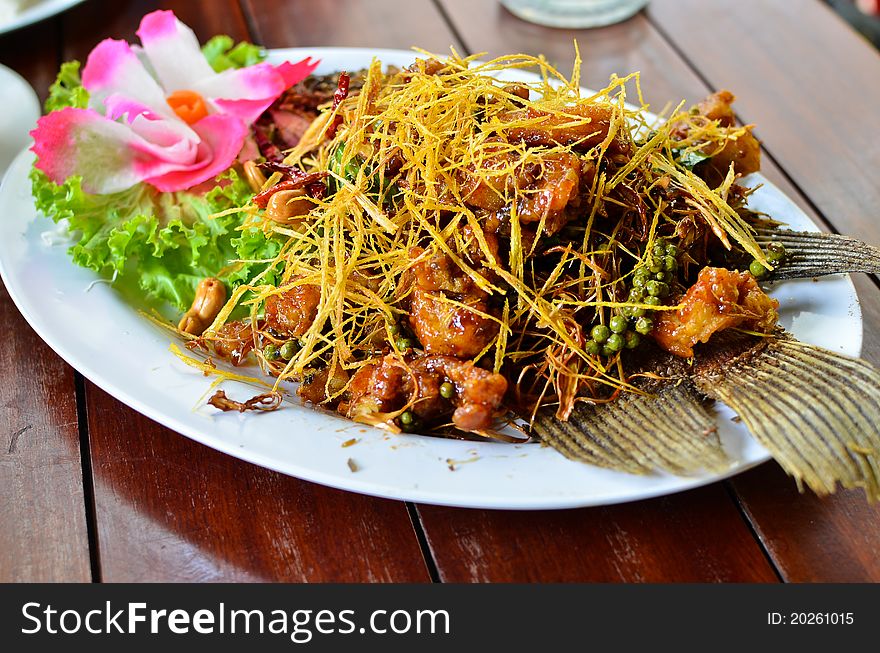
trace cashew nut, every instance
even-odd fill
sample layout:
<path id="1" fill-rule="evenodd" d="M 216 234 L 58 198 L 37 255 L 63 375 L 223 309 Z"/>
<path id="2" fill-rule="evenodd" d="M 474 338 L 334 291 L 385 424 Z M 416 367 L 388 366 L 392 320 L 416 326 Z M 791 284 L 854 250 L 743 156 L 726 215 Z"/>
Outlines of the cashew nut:
<path id="1" fill-rule="evenodd" d="M 304 189 L 296 189 L 294 190 L 284 190 L 274 193 L 269 199 L 266 208 L 265 214 L 268 219 L 274 222 L 284 224 L 288 224 L 295 218 L 305 215 L 313 208 L 314 204 L 306 198 Z"/>
<path id="2" fill-rule="evenodd" d="M 255 194 L 261 191 L 267 180 L 265 176 L 254 161 L 248 161 L 243 164 L 244 177 Z"/>
<path id="3" fill-rule="evenodd" d="M 198 284 L 192 306 L 182 318 L 177 326 L 180 331 L 197 336 L 202 334 L 214 320 L 226 302 L 226 290 L 222 282 L 215 278 L 209 277 L 204 279 Z"/>

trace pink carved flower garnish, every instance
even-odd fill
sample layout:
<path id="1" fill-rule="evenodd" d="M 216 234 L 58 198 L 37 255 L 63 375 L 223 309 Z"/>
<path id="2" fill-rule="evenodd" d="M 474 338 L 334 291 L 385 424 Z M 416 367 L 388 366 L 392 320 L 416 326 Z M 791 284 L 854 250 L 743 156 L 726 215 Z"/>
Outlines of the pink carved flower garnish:
<path id="1" fill-rule="evenodd" d="M 82 74 L 82 84 L 90 94 L 89 109 L 65 108 L 42 117 L 33 133 L 36 164 L 54 183 L 63 183 L 69 176 L 81 175 L 83 190 L 97 195 L 122 191 L 144 181 L 163 191 L 185 190 L 213 178 L 233 165 L 248 135 L 250 125 L 289 87 L 305 78 L 318 64 L 309 59 L 277 66 L 263 63 L 245 68 L 216 73 L 204 57 L 195 34 L 170 11 L 156 11 L 143 17 L 138 32 L 142 47 L 111 39 L 104 40 L 90 53 Z"/>

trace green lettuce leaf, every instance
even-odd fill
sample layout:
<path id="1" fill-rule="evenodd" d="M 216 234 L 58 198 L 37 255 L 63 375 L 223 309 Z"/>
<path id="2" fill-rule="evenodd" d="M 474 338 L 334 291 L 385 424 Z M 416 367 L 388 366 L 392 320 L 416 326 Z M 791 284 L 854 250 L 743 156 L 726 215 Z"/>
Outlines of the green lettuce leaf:
<path id="1" fill-rule="evenodd" d="M 45 113 L 68 107 L 87 108 L 89 97 L 88 91 L 82 85 L 80 74 L 80 62 L 74 60 L 62 64 L 55 82 L 51 85 L 49 95 L 45 104 Z"/>
<path id="2" fill-rule="evenodd" d="M 236 236 L 231 242 L 236 251 L 237 259 L 244 262 L 250 275 L 246 278 L 240 275 L 236 278 L 245 281 L 252 279 L 252 275 L 265 270 L 266 266 L 277 257 L 281 250 L 284 239 L 274 234 L 267 234 L 257 228 L 250 228 L 238 231 Z M 275 285 L 280 285 L 283 266 L 277 264 L 261 279 L 260 284 L 265 283 Z"/>
<path id="3" fill-rule="evenodd" d="M 264 48 L 245 42 L 241 42 L 236 45 L 233 39 L 226 35 L 217 35 L 212 38 L 202 47 L 202 51 L 209 63 L 216 72 L 221 72 L 228 69 L 247 67 L 261 62 L 266 59 L 267 54 Z"/>
<path id="4" fill-rule="evenodd" d="M 252 196 L 251 187 L 232 169 L 222 177 L 222 183 L 204 195 L 186 192 L 162 193 L 147 184 L 140 184 L 124 192 L 106 195 L 91 195 L 82 191 L 79 178 L 73 177 L 61 185 L 54 184 L 41 172 L 35 169 L 30 173 L 37 208 L 56 222 L 65 219 L 76 241 L 68 251 L 75 263 L 108 276 L 115 275 L 115 283 L 150 299 L 168 302 L 181 311 L 190 307 L 198 281 L 207 276 L 217 276 L 232 289 L 266 267 L 264 263 L 230 263 L 240 257 L 255 260 L 274 258 L 280 249 L 279 239 L 265 236 L 257 229 L 235 231 L 242 219 L 238 214 L 210 217 L 216 213 L 246 204 Z"/>

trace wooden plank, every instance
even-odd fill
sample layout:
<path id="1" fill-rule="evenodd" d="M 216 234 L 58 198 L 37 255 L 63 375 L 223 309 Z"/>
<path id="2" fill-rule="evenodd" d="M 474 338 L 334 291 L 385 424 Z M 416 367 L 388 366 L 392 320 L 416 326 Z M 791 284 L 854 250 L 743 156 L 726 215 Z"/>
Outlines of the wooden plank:
<path id="1" fill-rule="evenodd" d="M 259 14 L 251 13 L 251 19 L 257 22 L 257 30 L 261 35 L 260 40 L 272 46 L 328 43 L 320 27 L 330 20 L 321 17 L 325 15 L 335 15 L 344 3 L 322 3 L 322 12 L 312 18 L 312 22 L 305 22 L 305 15 L 286 14 L 284 19 L 278 18 L 277 12 L 267 10 L 267 15 L 273 17 L 268 26 L 271 32 L 266 32 Z M 425 524 L 432 547 L 432 552 L 439 564 L 456 560 L 466 560 L 468 556 L 460 557 L 456 534 L 441 530 L 439 523 L 440 516 L 445 516 L 447 526 L 472 517 L 483 519 L 502 528 L 509 518 L 507 513 L 491 513 L 484 511 L 460 511 L 422 506 L 419 510 Z M 739 536 L 733 540 L 752 556 L 742 567 L 730 572 L 716 572 L 720 568 L 712 563 L 694 572 L 693 577 L 710 578 L 739 575 L 744 578 L 773 579 L 772 572 L 728 499 L 715 493 L 712 497 L 721 500 L 722 512 L 727 518 L 724 522 Z M 507 570 L 496 569 L 497 575 L 493 575 L 490 564 L 484 574 L 468 576 L 454 571 L 444 563 L 439 570 L 444 580 L 510 580 L 518 578 Z M 503 538 L 506 545 L 498 549 L 500 558 L 518 560 L 512 551 L 531 550 L 529 534 L 535 530 L 528 526 L 521 530 L 517 529 L 517 538 Z M 397 47 L 401 45 L 397 34 L 388 34 L 384 31 L 360 30 L 368 34 L 365 41 L 355 41 L 355 43 L 380 47 Z M 472 20 L 474 12 L 495 11 L 496 3 L 478 3 L 474 6 L 458 3 L 461 10 L 465 12 L 469 26 L 480 28 L 479 20 Z M 533 560 L 523 561 L 522 567 L 531 569 L 540 579 L 545 568 L 535 566 Z M 585 573 L 584 567 L 575 565 L 569 573 L 569 578 Z M 650 574 L 645 567 L 637 570 L 624 569 L 623 574 Z M 571 55 L 571 40 L 565 40 L 566 54 Z M 309 25 L 306 34 L 300 34 L 298 25 Z M 284 3 L 293 10 L 301 7 L 301 3 Z M 419 42 L 423 47 L 437 49 L 435 44 Z M 564 542 L 571 544 L 580 540 L 572 536 Z M 679 568 L 679 576 L 690 577 Z M 494 36 L 499 36 L 496 30 L 487 30 Z M 525 516 L 524 520 L 540 518 L 536 516 Z M 501 54 L 504 50 L 499 48 L 492 54 Z M 608 39 L 607 44 L 615 43 L 616 39 Z M 661 543 L 655 550 L 661 550 L 665 542 Z M 491 545 L 484 550 L 493 550 Z M 275 34 L 279 30 L 284 30 L 281 34 Z M 687 511 L 679 511 L 682 516 Z"/>
<path id="2" fill-rule="evenodd" d="M 365 2 L 358 0 L 322 0 L 318 2 L 307 0 L 241 0 L 255 31 L 255 39 L 268 47 L 321 46 L 339 46 L 407 49 L 416 45 L 433 51 L 446 52 L 453 40 L 433 2 L 429 0 L 372 0 Z"/>
<path id="3" fill-rule="evenodd" d="M 486 50 L 494 56 L 514 51 L 546 54 L 551 61 L 565 70 L 573 61 L 572 40 L 578 38 L 584 63 L 584 83 L 595 88 L 603 86 L 610 74 L 640 70 L 646 99 L 658 108 L 669 102 L 677 103 L 682 98 L 692 102 L 702 97 L 710 90 L 680 58 L 664 38 L 655 31 L 643 15 L 603 30 L 549 30 L 521 21 L 492 1 L 474 2 L 463 0 L 443 0 L 443 4 L 470 52 Z M 855 570 L 851 575 L 874 579 L 876 571 L 862 562 L 880 548 L 880 509 L 867 506 L 859 493 L 846 493 L 824 501 L 808 494 L 798 496 L 792 482 L 775 463 L 768 463 L 756 471 L 737 478 L 732 485 L 739 493 L 750 518 L 787 579 L 837 578 L 840 568 Z M 880 293 L 869 279 L 863 276 L 854 278 L 861 299 L 865 321 L 864 357 L 880 365 Z M 764 507 L 766 505 L 788 505 L 793 513 L 826 534 L 822 540 L 801 541 L 783 517 Z M 765 158 L 762 172 L 814 218 L 821 221 L 806 199 L 770 159 Z M 867 535 L 852 539 L 849 534 L 861 524 Z M 511 547 L 503 547 L 498 552 L 499 559 L 509 555 Z M 426 519 L 425 528 L 430 534 L 432 526 Z M 732 44 L 727 51 L 738 53 Z M 773 492 L 783 489 L 782 498 Z"/>
<path id="4" fill-rule="evenodd" d="M 720 483 L 678 495 L 617 506 L 575 510 L 539 512 L 468 511 L 421 505 L 419 511 L 442 581 L 453 582 L 776 582 L 776 575 Z"/>
<path id="5" fill-rule="evenodd" d="M 760 3 L 761 7 L 745 8 L 738 2 L 734 21 L 725 3 L 669 2 L 652 2 L 649 15 L 697 66 L 714 87 L 728 86 L 738 93 L 737 107 L 742 119 L 754 122 L 763 144 L 805 192 L 796 191 L 774 164 L 765 161 L 764 172 L 815 219 L 805 195 L 823 211 L 822 218 L 838 230 L 878 242 L 880 234 L 866 209 L 865 201 L 876 207 L 880 194 L 875 181 L 861 171 L 875 169 L 880 151 L 869 139 L 853 138 L 855 132 L 880 128 L 876 110 L 877 88 L 867 80 L 880 78 L 880 58 L 820 3 Z M 757 533 L 788 581 L 878 581 L 880 573 L 876 552 L 880 549 L 880 506 L 868 506 L 861 492 L 843 492 L 823 500 L 808 492 L 799 496 L 791 481 L 774 465 L 768 465 L 731 481 Z M 863 358 L 880 366 L 880 292 L 870 278 L 854 277 L 862 306 L 864 321 Z M 716 30 L 710 46 L 703 33 L 722 13 L 725 17 L 725 30 Z M 847 102 L 837 102 L 833 123 L 821 120 L 831 101 L 846 96 Z M 844 61 L 850 74 L 840 75 L 840 64 Z"/>
<path id="6" fill-rule="evenodd" d="M 294 479 L 244 462 L 212 450 L 171 431 L 123 406 L 89 383 L 86 391 L 102 575 L 102 580 L 112 582 L 175 581 L 420 582 L 430 580 L 405 504 L 336 490 Z"/>
<path id="7" fill-rule="evenodd" d="M 92 0 L 76 7 L 62 15 L 63 35 L 63 59 L 79 59 L 83 61 L 95 45 L 105 38 L 123 39 L 133 43 L 137 42 L 136 32 L 142 16 L 157 9 L 172 9 L 178 18 L 191 27 L 202 42 L 217 34 L 225 33 L 239 40 L 247 40 L 249 35 L 239 3 L 235 0 L 129 0 L 125 3 L 112 0 Z"/>
<path id="8" fill-rule="evenodd" d="M 640 71 L 646 100 L 659 112 L 667 102 L 676 103 L 682 99 L 696 100 L 705 95 L 704 88 L 681 63 L 678 57 L 641 13 L 624 22 L 599 29 L 583 30 L 552 29 L 522 21 L 494 0 L 441 0 L 440 4 L 450 18 L 463 42 L 463 47 L 470 53 L 487 52 L 490 57 L 520 52 L 533 55 L 542 54 L 565 74 L 570 74 L 575 55 L 574 42 L 578 42 L 582 60 L 582 85 L 596 89 L 606 87 L 610 75 Z"/>
<path id="9" fill-rule="evenodd" d="M 738 96 L 737 111 L 744 120 L 757 124 L 755 132 L 785 170 L 840 232 L 880 244 L 880 223 L 877 219 L 880 193 L 875 174 L 880 167 L 880 145 L 876 137 L 880 130 L 880 55 L 822 2 L 811 0 L 784 2 L 765 0 L 724 0 L 712 3 L 699 0 L 657 0 L 649 3 L 649 17 L 673 40 L 683 54 L 713 86 L 730 87 Z"/>
<path id="10" fill-rule="evenodd" d="M 799 494 L 793 482 L 774 465 L 764 465 L 734 479 L 733 484 L 746 512 L 784 579 L 791 582 L 879 582 L 880 576 L 880 507 L 867 504 L 862 491 L 842 491 L 821 500 L 811 493 Z"/>
<path id="11" fill-rule="evenodd" d="M 213 451 L 172 432 L 134 412 L 89 384 L 86 391 L 102 581 L 427 581 L 429 575 L 405 505 L 337 491 L 289 478 Z M 140 16 L 158 7 L 171 9 L 204 40 L 217 33 L 226 33 L 238 40 L 250 37 L 237 1 L 199 0 L 174 2 L 89 2 L 66 17 L 65 58 L 83 58 L 100 39 L 109 36 L 133 40 Z"/>
<path id="12" fill-rule="evenodd" d="M 0 504 L 0 582 L 91 581 L 90 558 L 82 473 L 74 375 L 73 370 L 52 352 L 29 327 L 0 282 L 0 329 L 5 334 L 0 359 L 5 381 L 0 387 L 0 483 L 4 496 Z M 59 22 L 51 20 L 0 36 L 0 60 L 27 79 L 43 101 L 57 70 Z M 34 43 L 43 44 L 38 50 L 33 48 Z"/>
<path id="13" fill-rule="evenodd" d="M 4 382 L 0 387 L 0 483 L 3 495 L 0 504 L 0 582 L 89 582 L 91 575 L 74 377 L 73 370 L 52 352 L 29 327 L 12 302 L 5 288 L 0 283 L 0 329 L 5 337 L 0 351 L 0 369 L 4 370 Z"/>
<path id="14" fill-rule="evenodd" d="M 775 580 L 775 574 L 722 484 L 707 489 L 631 505 L 543 514 L 470 512 L 452 517 L 448 510 L 419 506 L 425 532 L 443 580 L 525 580 L 530 578 L 603 581 L 658 580 Z M 443 5 L 469 51 L 488 51 L 491 57 L 513 52 L 542 53 L 564 70 L 570 68 L 574 58 L 573 39 L 578 38 L 584 63 L 582 78 L 585 84 L 597 89 L 605 85 L 610 74 L 643 70 L 643 88 L 648 98 L 662 102 L 690 95 L 698 99 L 705 91 L 642 16 L 601 31 L 549 30 L 521 21 L 493 2 L 444 0 Z M 478 555 L 472 557 L 455 547 L 465 533 L 464 546 Z M 712 516 L 695 520 L 692 532 L 687 525 L 701 513 Z"/>

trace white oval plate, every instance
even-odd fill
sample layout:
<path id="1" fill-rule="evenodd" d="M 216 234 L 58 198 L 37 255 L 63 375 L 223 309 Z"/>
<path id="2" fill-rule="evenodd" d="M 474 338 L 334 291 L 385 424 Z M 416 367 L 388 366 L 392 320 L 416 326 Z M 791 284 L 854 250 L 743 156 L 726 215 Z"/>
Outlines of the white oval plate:
<path id="1" fill-rule="evenodd" d="M 52 16 L 63 12 L 84 1 L 82 0 L 40 0 L 20 11 L 4 18 L 0 15 L 0 34 L 12 31 L 40 21 Z"/>
<path id="2" fill-rule="evenodd" d="M 334 487 L 382 497 L 453 506 L 513 509 L 552 509 L 617 503 L 672 493 L 716 481 L 767 460 L 769 456 L 722 405 L 717 416 L 724 446 L 734 463 L 725 474 L 708 474 L 685 478 L 659 473 L 642 477 L 608 471 L 569 461 L 553 450 L 536 444 L 518 445 L 456 441 L 416 435 L 391 435 L 300 404 L 293 398 L 278 412 L 245 415 L 222 413 L 203 404 L 209 380 L 181 363 L 169 351 L 170 335 L 141 316 L 106 283 L 94 284 L 97 274 L 73 265 L 66 255 L 66 246 L 46 245 L 40 235 L 53 225 L 34 211 L 27 175 L 33 158 L 28 151 L 15 160 L 0 189 L 0 272 L 15 303 L 36 332 L 65 360 L 114 397 L 160 423 L 203 444 L 245 460 L 290 475 Z M 847 276 L 781 283 L 772 293 L 781 301 L 781 323 L 802 340 L 856 356 L 860 354 L 862 335 L 861 315 L 854 287 Z M 311 48 L 273 51 L 272 60 L 296 60 L 308 55 L 322 58 L 320 73 L 363 68 L 376 55 L 386 64 L 406 65 L 414 58 L 411 52 L 332 48 Z M 757 175 L 748 182 L 765 184 L 752 195 L 750 204 L 797 229 L 816 230 L 816 226 L 780 191 Z M 243 399 L 255 393 L 252 387 L 231 383 L 225 385 L 230 396 Z M 341 445 L 354 437 L 358 443 L 347 447 Z M 353 461 L 358 471 L 350 471 L 348 460 Z"/>

